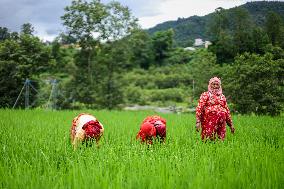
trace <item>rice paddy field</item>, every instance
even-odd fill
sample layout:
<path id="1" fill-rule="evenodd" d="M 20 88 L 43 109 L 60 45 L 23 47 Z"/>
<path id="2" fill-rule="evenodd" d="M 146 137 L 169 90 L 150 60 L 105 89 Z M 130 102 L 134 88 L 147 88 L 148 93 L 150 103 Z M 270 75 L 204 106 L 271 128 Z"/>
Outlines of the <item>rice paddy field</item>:
<path id="1" fill-rule="evenodd" d="M 139 125 L 146 116 L 156 114 L 152 112 L 96 111 L 72 111 L 18 110 L 0 110 L 0 188 L 99 188 L 230 188 L 284 188 L 284 117 L 232 116 L 237 131 L 233 136 L 227 127 L 227 136 L 224 142 L 201 142 L 199 134 L 195 132 L 195 116 L 191 114 L 157 114 L 167 119 L 167 140 L 165 144 L 156 143 L 151 146 L 143 145 L 136 141 L 135 137 L 139 129 Z M 87 112 L 95 115 L 105 128 L 105 132 L 100 147 L 82 147 L 74 152 L 69 140 L 69 132 L 72 119 L 82 112 Z"/>

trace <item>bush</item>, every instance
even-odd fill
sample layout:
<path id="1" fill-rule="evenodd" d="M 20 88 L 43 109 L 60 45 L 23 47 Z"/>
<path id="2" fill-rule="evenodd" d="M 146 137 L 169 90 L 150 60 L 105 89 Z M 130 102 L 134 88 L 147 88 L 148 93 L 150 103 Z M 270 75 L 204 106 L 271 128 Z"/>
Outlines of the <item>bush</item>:
<path id="1" fill-rule="evenodd" d="M 172 88 L 170 89 L 165 89 L 155 90 L 151 90 L 149 97 L 149 100 L 153 102 L 158 101 L 168 101 L 179 102 L 183 102 L 185 95 L 183 94 L 183 90 L 178 88 Z"/>
<path id="2" fill-rule="evenodd" d="M 281 111 L 284 100 L 283 96 L 284 92 L 283 83 L 283 78 L 284 72 L 283 65 L 283 61 L 275 60 L 272 54 L 268 53 L 263 56 L 252 54 L 245 53 L 245 54 L 238 56 L 235 61 L 229 72 L 229 68 L 227 74 L 225 83 L 229 94 L 231 95 L 233 103 L 235 104 L 236 110 L 242 113 L 254 113 L 258 114 L 279 115 Z"/>
<path id="3" fill-rule="evenodd" d="M 146 104 L 146 100 L 143 93 L 142 89 L 138 87 L 133 86 L 129 86 L 129 88 L 128 86 L 124 92 L 124 95 L 126 99 L 126 103 L 131 104 L 135 104 L 144 105 Z"/>

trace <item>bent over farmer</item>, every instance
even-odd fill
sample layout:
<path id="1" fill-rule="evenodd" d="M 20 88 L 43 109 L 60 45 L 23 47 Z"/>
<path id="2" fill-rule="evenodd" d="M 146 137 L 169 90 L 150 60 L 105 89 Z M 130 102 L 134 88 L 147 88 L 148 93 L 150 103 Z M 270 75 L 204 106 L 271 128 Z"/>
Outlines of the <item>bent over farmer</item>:
<path id="1" fill-rule="evenodd" d="M 230 128 L 232 133 L 236 132 L 232 122 L 229 108 L 228 108 L 225 96 L 222 93 L 221 81 L 218 77 L 214 77 L 209 80 L 208 91 L 201 94 L 198 104 L 196 108 L 196 129 L 198 132 L 201 128 L 201 136 L 202 140 L 210 139 L 211 140 L 215 140 L 217 135 L 218 139 L 224 140 L 226 133 L 226 123 Z"/>
<path id="2" fill-rule="evenodd" d="M 102 124 L 97 120 L 97 118 L 90 114 L 85 113 L 81 113 L 73 119 L 72 124 L 70 131 L 71 144 L 72 144 L 74 149 L 76 149 L 80 143 L 82 143 L 86 142 L 86 144 L 95 140 L 98 148 L 100 139 L 104 132 L 104 128 Z"/>
<path id="3" fill-rule="evenodd" d="M 140 129 L 136 137 L 136 139 L 140 139 L 142 143 L 146 142 L 147 144 L 151 144 L 153 143 L 153 139 L 158 138 L 159 138 L 160 142 L 165 142 L 166 136 L 166 120 L 159 116 L 155 115 L 153 116 L 149 116 L 143 120 L 142 125 L 141 123 Z"/>

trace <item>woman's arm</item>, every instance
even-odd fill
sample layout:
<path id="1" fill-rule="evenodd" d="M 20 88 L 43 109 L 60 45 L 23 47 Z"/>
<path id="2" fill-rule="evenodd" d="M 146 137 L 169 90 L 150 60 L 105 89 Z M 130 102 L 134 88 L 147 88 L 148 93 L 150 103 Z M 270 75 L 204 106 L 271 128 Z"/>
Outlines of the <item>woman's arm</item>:
<path id="1" fill-rule="evenodd" d="M 196 108 L 196 123 L 201 123 L 201 122 L 203 118 L 203 114 L 207 100 L 208 100 L 208 94 L 209 93 L 206 92 L 202 93 L 198 102 L 198 106 Z"/>
<path id="2" fill-rule="evenodd" d="M 228 108 L 227 102 L 225 96 L 224 97 L 225 107 L 223 108 L 225 108 L 227 113 L 226 122 L 230 128 L 232 133 L 236 132 L 235 131 L 235 128 L 234 128 L 231 116 L 229 106 Z"/>

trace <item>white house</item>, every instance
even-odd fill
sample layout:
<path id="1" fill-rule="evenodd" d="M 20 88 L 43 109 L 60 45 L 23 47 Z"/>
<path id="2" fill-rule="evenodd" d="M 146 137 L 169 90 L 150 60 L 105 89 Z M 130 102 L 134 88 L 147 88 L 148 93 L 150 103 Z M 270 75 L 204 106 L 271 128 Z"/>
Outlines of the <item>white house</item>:
<path id="1" fill-rule="evenodd" d="M 212 44 L 210 41 L 204 41 L 200 38 L 196 38 L 198 39 L 195 39 L 194 45 L 195 47 L 199 47 L 204 46 L 205 48 L 209 48 L 207 47 Z"/>
<path id="2" fill-rule="evenodd" d="M 195 38 L 194 46 L 202 46 L 204 43 L 202 39 L 201 38 L 197 38 L 196 40 Z"/>
<path id="3" fill-rule="evenodd" d="M 213 44 L 209 41 L 205 41 L 204 45 L 206 49 L 207 47 L 208 49 L 209 45 Z"/>

